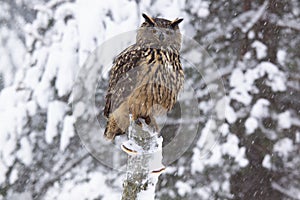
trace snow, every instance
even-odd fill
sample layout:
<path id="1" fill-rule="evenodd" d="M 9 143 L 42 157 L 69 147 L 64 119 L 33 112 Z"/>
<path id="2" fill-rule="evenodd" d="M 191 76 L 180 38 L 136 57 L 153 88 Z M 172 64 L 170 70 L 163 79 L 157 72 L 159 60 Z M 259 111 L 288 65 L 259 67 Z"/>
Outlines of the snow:
<path id="1" fill-rule="evenodd" d="M 25 47 L 23 43 L 19 37 L 18 36 L 16 31 L 12 30 L 11 30 L 7 27 L 5 25 L 1 24 L 0 31 L 0 53 L 1 57 L 0 68 L 0 72 L 4 77 L 3 76 L 4 82 L 4 86 L 9 86 L 13 83 L 14 79 L 14 74 L 19 66 L 23 66 L 23 61 L 25 57 Z M 1 10 L 2 15 L 5 11 Z"/>
<path id="2" fill-rule="evenodd" d="M 270 102 L 266 99 L 258 99 L 256 103 L 253 106 L 251 110 L 251 116 L 256 118 L 259 119 L 263 118 L 268 116 L 268 107 L 270 104 Z"/>
<path id="3" fill-rule="evenodd" d="M 86 181 L 81 181 L 77 183 L 72 180 L 66 180 L 61 188 L 58 184 L 55 188 L 50 189 L 47 193 L 45 200 L 50 200 L 55 199 L 59 200 L 72 199 L 94 199 L 100 196 L 102 196 L 102 200 L 109 200 L 120 199 L 120 193 L 119 193 L 108 187 L 105 183 L 106 179 L 105 175 L 100 172 L 91 172 L 86 175 Z"/>
<path id="4" fill-rule="evenodd" d="M 64 102 L 58 101 L 52 101 L 54 102 L 50 102 L 49 105 L 47 115 L 48 122 L 47 123 L 45 134 L 45 138 L 47 143 L 52 143 L 54 137 L 58 135 L 58 126 L 61 121 L 62 121 L 66 111 L 68 107 L 67 106 Z"/>
<path id="5" fill-rule="evenodd" d="M 239 145 L 239 140 L 237 136 L 232 134 L 229 134 L 227 137 L 227 142 L 223 144 L 222 145 L 222 152 L 223 154 L 227 154 L 233 157 L 234 157 L 238 154 L 239 150 L 238 143 Z"/>
<path id="6" fill-rule="evenodd" d="M 286 91 L 285 79 L 286 80 L 285 76 L 283 72 L 279 70 L 277 66 L 269 62 L 260 62 L 255 68 L 246 70 L 245 72 L 242 72 L 241 69 L 234 69 L 230 78 L 230 86 L 234 88 L 230 92 L 229 96 L 230 98 L 242 103 L 245 105 L 249 105 L 253 99 L 249 92 L 257 93 L 257 89 L 255 85 L 254 85 L 256 80 L 267 75 L 266 85 L 270 86 L 274 92 L 281 91 Z"/>
<path id="7" fill-rule="evenodd" d="M 284 157 L 282 158 L 287 158 L 290 152 L 292 152 L 294 150 L 293 141 L 291 139 L 287 138 L 284 138 L 280 140 L 275 143 L 273 148 L 274 152 L 277 152 L 279 156 Z"/>
<path id="8" fill-rule="evenodd" d="M 286 54 L 287 54 L 286 51 L 282 50 L 278 50 L 276 56 L 277 54 L 277 59 L 279 63 L 279 64 L 284 65 L 285 64 Z"/>
<path id="9" fill-rule="evenodd" d="M 8 171 L 8 167 L 6 166 L 5 165 L 2 161 L 1 159 L 0 162 L 0 184 L 2 185 L 6 180 L 6 172 Z"/>
<path id="10" fill-rule="evenodd" d="M 222 159 L 221 147 L 218 145 L 217 145 L 213 147 L 210 152 L 211 154 L 212 155 L 207 155 L 208 158 L 205 158 L 205 160 L 201 160 L 200 158 L 199 162 L 204 161 L 205 165 L 210 166 L 221 165 L 221 157 Z"/>
<path id="11" fill-rule="evenodd" d="M 244 82 L 244 74 L 240 68 L 235 68 L 237 69 L 234 69 L 231 75 L 230 82 L 230 86 L 233 87 L 237 87 L 241 86 Z"/>
<path id="12" fill-rule="evenodd" d="M 291 115 L 289 111 L 285 111 L 285 112 L 278 114 L 278 124 L 279 128 L 286 129 L 287 129 L 291 128 L 292 124 Z"/>
<path id="13" fill-rule="evenodd" d="M 17 153 L 17 158 L 23 163 L 28 166 L 31 164 L 32 160 L 32 148 L 30 143 L 26 137 L 23 137 L 20 142 L 21 147 L 20 148 Z"/>
<path id="14" fill-rule="evenodd" d="M 200 0 L 202 1 L 194 1 L 193 7 L 191 8 L 191 12 L 194 13 L 196 13 L 199 18 L 205 18 L 210 14 L 209 7 L 209 3 L 210 2 L 206 1 Z"/>
<path id="15" fill-rule="evenodd" d="M 271 161 L 271 157 L 268 153 L 267 156 L 266 154 L 262 162 L 262 166 L 268 169 L 271 169 L 272 166 Z"/>
<path id="16" fill-rule="evenodd" d="M 18 171 L 15 169 L 14 168 L 11 172 L 9 179 L 9 183 L 12 184 L 18 179 Z"/>
<path id="17" fill-rule="evenodd" d="M 85 104 L 82 102 L 78 102 L 73 109 L 73 116 L 76 118 L 80 116 L 84 113 L 86 105 L 85 107 Z"/>
<path id="18" fill-rule="evenodd" d="M 255 36 L 255 32 L 251 30 L 251 31 L 248 32 L 248 37 L 249 39 L 253 39 Z"/>
<path id="19" fill-rule="evenodd" d="M 12 200 L 20 200 L 18 199 L 27 200 L 33 200 L 31 192 L 27 191 L 23 192 L 20 193 L 18 192 L 14 192 L 14 193 L 9 195 L 9 199 Z"/>
<path id="20" fill-rule="evenodd" d="M 187 183 L 181 181 L 177 181 L 175 185 L 176 189 L 177 187 L 178 194 L 182 197 L 183 197 L 187 194 L 191 193 L 192 191 L 192 187 Z"/>
<path id="21" fill-rule="evenodd" d="M 246 167 L 249 163 L 248 159 L 246 157 L 246 147 L 241 147 L 239 150 L 238 154 L 235 157 L 235 162 L 238 163 L 239 166 L 242 167 Z"/>
<path id="22" fill-rule="evenodd" d="M 200 138 L 199 139 L 197 142 L 197 146 L 200 148 L 206 147 L 204 146 L 207 145 L 207 142 L 208 143 L 214 142 L 215 137 L 214 139 L 213 131 L 215 130 L 216 126 L 216 122 L 212 120 L 208 120 L 208 122 L 206 123 L 204 128 L 202 129 Z M 208 144 L 209 147 L 211 145 L 209 144 Z"/>
<path id="23" fill-rule="evenodd" d="M 231 90 L 230 95 L 229 95 L 231 98 L 243 103 L 243 104 L 248 105 L 251 101 L 252 98 L 247 91 L 249 90 L 249 85 L 247 84 L 245 74 L 240 70 L 242 69 L 236 68 L 238 69 L 234 69 L 230 78 L 230 86 L 234 88 L 235 89 Z"/>
<path id="24" fill-rule="evenodd" d="M 251 46 L 253 48 L 255 48 L 256 52 L 257 59 L 260 59 L 258 60 L 265 58 L 267 55 L 267 46 L 261 42 L 256 40 L 256 41 L 253 42 Z"/>
<path id="25" fill-rule="evenodd" d="M 216 110 L 218 119 L 226 119 L 230 124 L 235 122 L 237 118 L 236 114 L 232 107 L 230 105 L 230 98 L 226 96 L 225 96 L 217 102 L 216 106 Z"/>
<path id="26" fill-rule="evenodd" d="M 285 77 L 284 73 L 279 70 L 277 66 L 269 62 L 262 62 L 257 66 L 260 77 L 264 76 L 266 73 L 268 77 L 267 85 L 269 85 L 272 89 L 274 92 L 281 91 L 285 91 L 286 89 L 285 81 Z"/>
<path id="27" fill-rule="evenodd" d="M 26 110 L 29 116 L 31 116 L 31 117 L 35 115 L 37 111 L 37 105 L 35 101 L 28 101 L 26 104 Z"/>
<path id="28" fill-rule="evenodd" d="M 155 188 L 157 181 L 158 183 L 158 178 L 159 174 L 149 174 L 147 178 L 148 182 L 148 186 L 146 190 L 142 190 L 142 191 L 138 193 L 137 198 L 137 200 L 151 200 L 155 199 Z"/>
<path id="29" fill-rule="evenodd" d="M 64 122 L 62 131 L 60 137 L 60 150 L 63 151 L 65 150 L 69 143 L 71 138 L 75 135 L 74 125 L 75 121 L 74 117 L 72 116 L 67 116 L 64 118 Z"/>
<path id="30" fill-rule="evenodd" d="M 246 121 L 245 124 L 246 132 L 247 134 L 251 134 L 254 133 L 254 132 L 257 128 L 258 127 L 258 123 L 257 119 L 253 117 L 249 117 Z"/>
<path id="31" fill-rule="evenodd" d="M 69 93 L 71 90 L 74 83 L 74 79 L 78 68 L 78 61 L 77 54 L 75 54 L 76 50 L 78 47 L 78 35 L 76 27 L 76 22 L 75 24 L 74 20 L 67 24 L 69 25 L 65 28 L 61 44 L 61 54 L 60 56 L 64 58 L 61 62 L 57 74 L 56 87 L 58 91 L 58 96 L 63 96 Z"/>
<path id="32" fill-rule="evenodd" d="M 226 106 L 225 109 L 225 117 L 228 122 L 228 123 L 232 124 L 232 123 L 236 122 L 237 118 L 237 116 L 233 108 L 229 105 L 229 101 L 228 101 Z"/>
<path id="33" fill-rule="evenodd" d="M 240 167 L 244 167 L 248 165 L 249 161 L 246 159 L 245 154 L 246 148 L 244 147 L 239 148 L 239 140 L 237 136 L 232 134 L 229 134 L 227 137 L 227 142 L 221 145 L 222 154 L 225 155 L 225 154 L 231 156 L 233 159 L 234 157 L 235 162 L 239 164 Z"/>
<path id="34" fill-rule="evenodd" d="M 184 175 L 185 167 L 181 166 L 178 168 L 178 173 L 177 171 L 178 175 L 179 176 L 180 176 Z"/>
<path id="35" fill-rule="evenodd" d="M 300 132 L 297 131 L 296 134 L 295 139 L 296 137 L 295 141 L 296 143 L 300 143 Z"/>

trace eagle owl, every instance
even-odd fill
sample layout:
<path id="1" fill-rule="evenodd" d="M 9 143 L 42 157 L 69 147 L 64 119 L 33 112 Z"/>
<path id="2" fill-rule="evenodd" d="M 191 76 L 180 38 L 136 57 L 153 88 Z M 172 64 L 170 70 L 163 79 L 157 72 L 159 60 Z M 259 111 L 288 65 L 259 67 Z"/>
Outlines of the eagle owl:
<path id="1" fill-rule="evenodd" d="M 117 136 L 125 133 L 130 124 L 129 113 L 134 121 L 139 122 L 138 119 L 144 119 L 147 124 L 151 124 L 157 127 L 155 120 L 155 116 L 161 115 L 172 109 L 176 102 L 179 91 L 183 87 L 184 75 L 180 60 L 179 52 L 181 47 L 181 35 L 178 24 L 184 19 L 176 19 L 172 21 L 160 18 L 152 18 L 143 13 L 145 20 L 137 31 L 136 43 L 128 47 L 115 58 L 110 74 L 109 87 L 106 96 L 106 102 L 104 110 L 104 115 L 108 120 L 104 134 L 107 139 L 113 139 Z"/>

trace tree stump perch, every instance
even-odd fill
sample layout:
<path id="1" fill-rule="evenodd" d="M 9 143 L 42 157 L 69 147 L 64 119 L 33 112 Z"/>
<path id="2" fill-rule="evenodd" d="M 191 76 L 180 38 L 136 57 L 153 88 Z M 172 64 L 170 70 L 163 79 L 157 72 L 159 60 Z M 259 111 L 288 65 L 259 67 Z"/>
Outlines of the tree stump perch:
<path id="1" fill-rule="evenodd" d="M 124 180 L 123 185 L 123 189 L 122 200 L 134 200 L 145 199 L 154 200 L 155 194 L 155 189 L 158 178 L 161 173 L 164 169 L 164 167 L 162 164 L 162 144 L 163 138 L 157 132 L 153 131 L 151 125 L 148 125 L 141 120 L 142 126 L 138 125 L 131 120 L 130 126 L 128 130 L 128 136 L 129 140 L 122 144 L 123 148 L 128 153 L 127 170 L 126 180 Z"/>

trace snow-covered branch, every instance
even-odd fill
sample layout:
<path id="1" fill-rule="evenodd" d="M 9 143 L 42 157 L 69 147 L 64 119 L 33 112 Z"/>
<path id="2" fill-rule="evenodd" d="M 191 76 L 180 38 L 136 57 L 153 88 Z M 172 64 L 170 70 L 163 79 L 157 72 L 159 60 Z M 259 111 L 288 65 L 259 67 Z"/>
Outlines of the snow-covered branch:
<path id="1" fill-rule="evenodd" d="M 211 43 L 220 38 L 231 33 L 235 28 L 241 29 L 243 33 L 247 33 L 262 17 L 265 12 L 266 8 L 267 10 L 268 1 L 265 1 L 263 5 L 262 5 L 256 10 L 250 10 L 241 14 L 236 17 L 232 19 L 232 21 L 225 26 L 220 27 L 220 29 L 211 33 L 206 35 L 204 41 L 206 41 L 209 43 Z"/>
<path id="2" fill-rule="evenodd" d="M 300 200 L 300 194 L 295 191 L 288 190 L 285 188 L 284 188 L 277 183 L 275 182 L 273 182 L 272 185 L 273 188 L 286 196 L 291 199 L 298 200 Z"/>

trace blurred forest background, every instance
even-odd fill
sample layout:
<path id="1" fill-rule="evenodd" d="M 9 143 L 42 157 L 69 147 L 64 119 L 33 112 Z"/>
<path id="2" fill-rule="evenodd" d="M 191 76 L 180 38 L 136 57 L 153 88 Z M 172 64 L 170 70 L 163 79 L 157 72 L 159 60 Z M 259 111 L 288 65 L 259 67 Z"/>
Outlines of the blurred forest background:
<path id="1" fill-rule="evenodd" d="M 202 118 L 186 122 L 191 126 L 200 125 L 197 136 L 186 152 L 177 160 L 170 165 L 160 177 L 156 192 L 157 199 L 265 199 L 300 199 L 300 22 L 300 2 L 296 0 L 198 0 L 172 0 L 168 1 L 148 0 L 144 1 L 136 0 L 120 1 L 78 0 L 74 1 L 60 0 L 0 0 L 0 13 L 0 199 L 110 199 L 120 199 L 125 173 L 103 165 L 89 154 L 76 133 L 74 125 L 80 116 L 72 111 L 72 90 L 78 69 L 85 69 L 85 62 L 95 49 L 105 41 L 119 34 L 136 29 L 142 21 L 141 13 L 172 19 L 179 17 L 184 18 L 181 28 L 183 34 L 197 41 L 208 54 L 218 68 L 218 72 L 207 72 L 206 74 L 218 73 L 224 84 L 226 95 L 221 94 L 213 99 L 209 97 L 215 80 L 204 81 L 202 76 L 192 73 L 190 67 L 184 66 L 187 81 L 193 86 Z M 104 77 L 97 91 L 100 115 L 107 81 Z M 178 125 L 175 120 L 164 128 L 165 143 L 172 138 L 172 134 Z M 209 134 L 216 137 L 214 147 L 209 149 L 207 154 L 200 154 L 206 147 L 204 136 Z M 214 108 L 224 104 L 225 113 L 217 114 L 216 118 L 208 118 Z M 183 46 L 182 56 L 187 57 L 197 50 L 191 46 Z M 204 59 L 199 59 L 199 66 L 204 71 L 210 70 Z M 181 104 L 189 104 L 185 98 L 180 98 Z M 101 77 L 101 71 L 93 74 L 94 78 Z M 102 137 L 103 130 L 99 130 L 97 137 Z M 106 151 L 105 146 L 98 151 Z M 214 88 L 217 95 L 219 88 Z"/>

